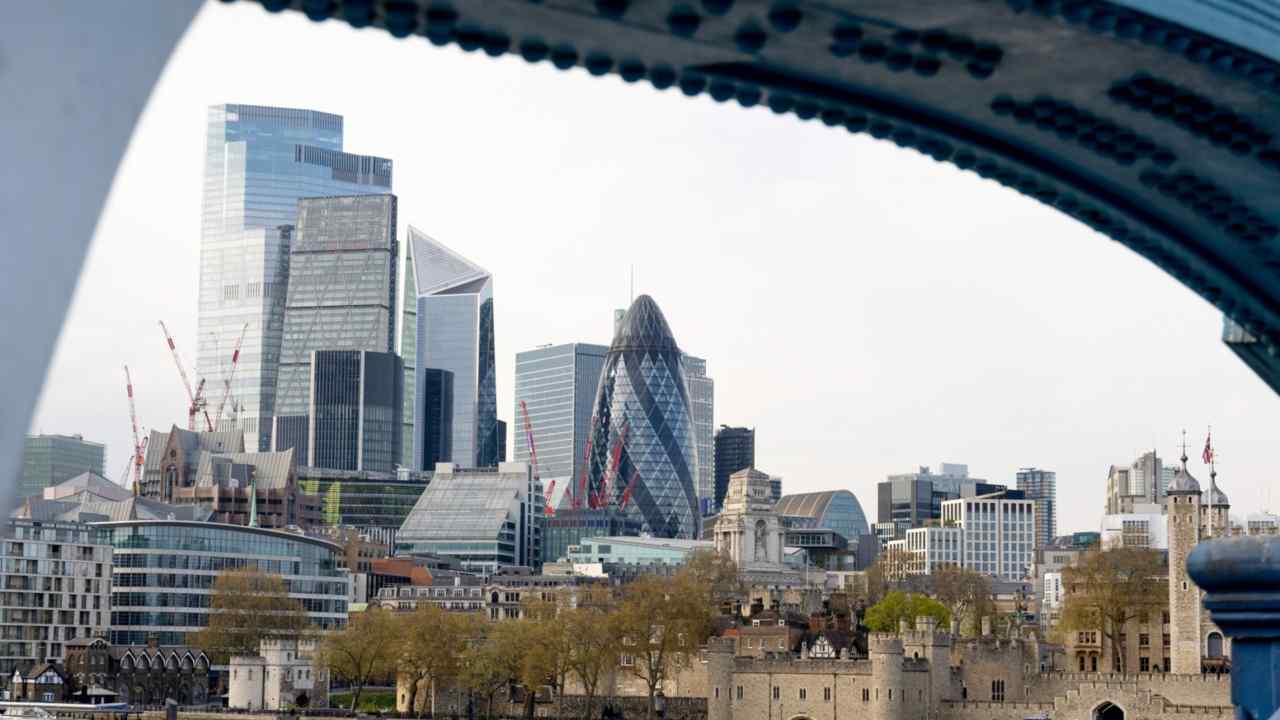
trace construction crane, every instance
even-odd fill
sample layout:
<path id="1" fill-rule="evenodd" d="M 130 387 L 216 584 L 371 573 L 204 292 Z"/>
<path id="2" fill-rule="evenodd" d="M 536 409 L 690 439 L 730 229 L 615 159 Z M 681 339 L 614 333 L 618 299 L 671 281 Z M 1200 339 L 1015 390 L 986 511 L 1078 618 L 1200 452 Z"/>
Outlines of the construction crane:
<path id="1" fill-rule="evenodd" d="M 520 406 L 529 449 L 534 481 L 540 485 L 540 472 L 537 459 L 536 450 L 531 422 L 525 400 L 520 400 Z M 551 496 L 554 491 L 555 482 L 554 478 L 546 492 L 544 512 L 545 516 L 554 516 L 555 512 L 551 502 Z"/>
<path id="2" fill-rule="evenodd" d="M 129 368 L 125 364 L 126 385 L 132 433 L 134 446 L 134 450 L 131 460 L 133 467 L 133 488 L 135 495 L 140 494 L 144 456 L 147 440 L 140 435 L 136 414 L 135 398 Z"/>
<path id="3" fill-rule="evenodd" d="M 571 493 L 572 497 L 571 507 L 576 510 L 581 508 L 582 502 L 582 497 L 586 494 L 586 490 L 588 482 L 588 474 L 591 458 L 591 453 L 596 425 L 596 415 L 593 414 L 590 425 L 586 446 L 584 452 L 584 460 L 578 486 L 575 491 Z"/>
<path id="4" fill-rule="evenodd" d="M 639 468 L 634 468 L 630 479 L 623 493 L 620 504 L 620 510 L 625 510 L 630 498 L 639 475 Z"/>
<path id="5" fill-rule="evenodd" d="M 204 378 L 200 380 L 197 390 L 193 392 L 189 379 L 171 334 L 163 321 L 158 321 L 161 327 L 189 398 L 190 403 L 188 411 L 188 429 L 192 431 L 196 430 L 196 415 L 203 413 L 208 431 L 213 431 L 212 422 L 204 408 L 206 404 L 203 394 L 205 382 Z"/>
<path id="6" fill-rule="evenodd" d="M 620 463 L 622 453 L 629 430 L 629 422 L 624 420 L 623 425 L 613 449 L 609 470 L 602 479 L 601 486 L 593 498 L 592 508 L 606 508 L 611 500 L 611 493 L 614 476 L 616 476 Z"/>
<path id="7" fill-rule="evenodd" d="M 232 383 L 237 368 L 241 345 L 250 323 L 246 322 L 234 346 L 229 370 L 224 380 L 224 394 L 218 406 L 213 419 L 212 425 L 215 429 L 221 421 L 225 407 L 231 395 Z"/>

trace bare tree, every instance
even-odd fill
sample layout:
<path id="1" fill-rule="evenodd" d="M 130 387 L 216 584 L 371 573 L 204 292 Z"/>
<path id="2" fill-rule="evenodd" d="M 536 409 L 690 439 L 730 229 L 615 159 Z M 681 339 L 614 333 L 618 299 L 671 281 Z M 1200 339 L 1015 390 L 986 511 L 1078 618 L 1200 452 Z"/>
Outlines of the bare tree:
<path id="1" fill-rule="evenodd" d="M 1160 612 L 1167 606 L 1168 596 L 1161 555 L 1155 551 L 1139 548 L 1120 548 L 1106 551 L 1090 551 L 1073 566 L 1063 570 L 1065 597 L 1062 619 L 1063 629 L 1097 631 L 1111 644 L 1113 666 L 1123 672 L 1127 670 L 1125 653 L 1121 649 L 1120 637 L 1127 623 L 1149 612 Z"/>
<path id="2" fill-rule="evenodd" d="M 396 617 L 387 609 L 371 608 L 363 612 L 352 615 L 347 627 L 341 631 L 328 635 L 323 642 L 319 656 L 320 664 L 333 674 L 346 680 L 352 687 L 351 711 L 356 710 L 364 688 L 375 680 L 393 675 L 400 648 L 397 639 L 401 629 Z"/>
<path id="3" fill-rule="evenodd" d="M 195 642 L 207 652 L 215 662 L 224 663 L 233 655 L 258 655 L 261 640 L 270 637 L 297 637 L 305 630 L 307 623 L 306 611 L 301 602 L 289 596 L 287 583 L 281 576 L 265 573 L 256 567 L 219 573 L 212 585 L 208 626 L 196 635 Z"/>

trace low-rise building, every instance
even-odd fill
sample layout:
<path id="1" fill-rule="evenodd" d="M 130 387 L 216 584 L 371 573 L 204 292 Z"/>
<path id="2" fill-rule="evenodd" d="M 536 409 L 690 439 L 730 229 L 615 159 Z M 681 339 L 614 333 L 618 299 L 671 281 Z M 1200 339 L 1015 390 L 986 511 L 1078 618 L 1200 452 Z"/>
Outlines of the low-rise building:
<path id="1" fill-rule="evenodd" d="M 261 641 L 259 654 L 251 656 L 234 656 L 230 658 L 228 688 L 228 707 L 234 710 L 261 711 L 283 711 L 309 707 L 324 708 L 328 706 L 329 685 L 328 672 L 317 661 L 317 652 L 320 641 L 315 638 L 268 638 Z"/>
<path id="2" fill-rule="evenodd" d="M 77 702 L 120 702 L 139 707 L 163 705 L 170 697 L 180 705 L 206 705 L 218 692 L 213 685 L 216 675 L 212 672 L 209 658 L 201 649 L 180 646 L 160 647 L 154 640 L 143 646 L 127 646 L 113 645 L 103 638 L 76 639 L 69 643 L 65 665 L 66 674 L 74 683 Z"/>

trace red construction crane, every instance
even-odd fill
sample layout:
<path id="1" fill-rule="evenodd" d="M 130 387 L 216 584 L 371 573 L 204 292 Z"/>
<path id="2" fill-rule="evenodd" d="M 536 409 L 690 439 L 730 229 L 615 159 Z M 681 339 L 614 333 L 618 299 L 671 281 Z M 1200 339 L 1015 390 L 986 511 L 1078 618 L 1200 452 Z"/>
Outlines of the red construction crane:
<path id="1" fill-rule="evenodd" d="M 196 415 L 203 412 L 208 431 L 213 431 L 212 421 L 204 410 L 206 404 L 203 394 L 205 381 L 201 379 L 197 390 L 193 392 L 189 379 L 173 339 L 164 322 L 158 321 L 165 336 L 189 399 L 190 403 L 188 411 L 188 429 L 194 432 L 195 428 Z"/>
<path id="2" fill-rule="evenodd" d="M 588 482 L 588 473 L 591 460 L 591 453 L 596 425 L 596 417 L 593 413 L 584 454 L 583 468 L 580 477 L 578 487 L 572 494 L 572 500 L 571 507 L 576 510 L 582 508 L 582 497 L 586 494 L 586 490 Z"/>
<path id="3" fill-rule="evenodd" d="M 609 470 L 602 479 L 601 486 L 594 496 L 592 506 L 594 508 L 605 508 L 612 499 L 611 495 L 612 485 L 620 464 L 621 456 L 629 430 L 629 424 L 625 419 L 623 425 L 613 449 Z"/>
<path id="4" fill-rule="evenodd" d="M 127 365 L 125 365 L 126 385 L 134 447 L 134 451 L 132 459 L 134 482 L 134 493 L 139 495 L 140 489 L 146 444 L 146 439 L 141 438 L 136 417 L 135 401 L 130 373 Z"/>
<path id="5" fill-rule="evenodd" d="M 245 323 L 239 336 L 234 346 L 229 370 L 227 375 L 224 379 L 224 393 L 215 413 L 212 423 L 212 427 L 216 428 L 220 422 L 226 405 L 231 394 L 233 378 L 237 368 L 241 345 L 248 328 L 249 324 Z"/>
<path id="6" fill-rule="evenodd" d="M 521 400 L 520 405 L 530 456 L 534 479 L 539 485 L 541 482 L 534 438 L 531 422 L 525 400 Z M 547 517 L 555 515 L 551 500 L 551 495 L 554 490 L 555 483 L 554 478 L 546 491 L 544 513 Z"/>
<path id="7" fill-rule="evenodd" d="M 634 468 L 631 477 L 623 493 L 620 504 L 620 510 L 625 510 L 639 475 L 639 469 Z"/>

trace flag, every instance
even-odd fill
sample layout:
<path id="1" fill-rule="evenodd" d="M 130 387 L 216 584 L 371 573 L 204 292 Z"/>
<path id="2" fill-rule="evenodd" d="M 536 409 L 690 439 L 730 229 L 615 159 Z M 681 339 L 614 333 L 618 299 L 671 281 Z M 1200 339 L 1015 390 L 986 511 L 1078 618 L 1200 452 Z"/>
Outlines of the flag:
<path id="1" fill-rule="evenodd" d="M 1206 443 L 1202 455 L 1202 459 L 1205 464 L 1210 464 L 1213 460 L 1213 451 L 1211 447 L 1211 433 L 1206 435 Z"/>

